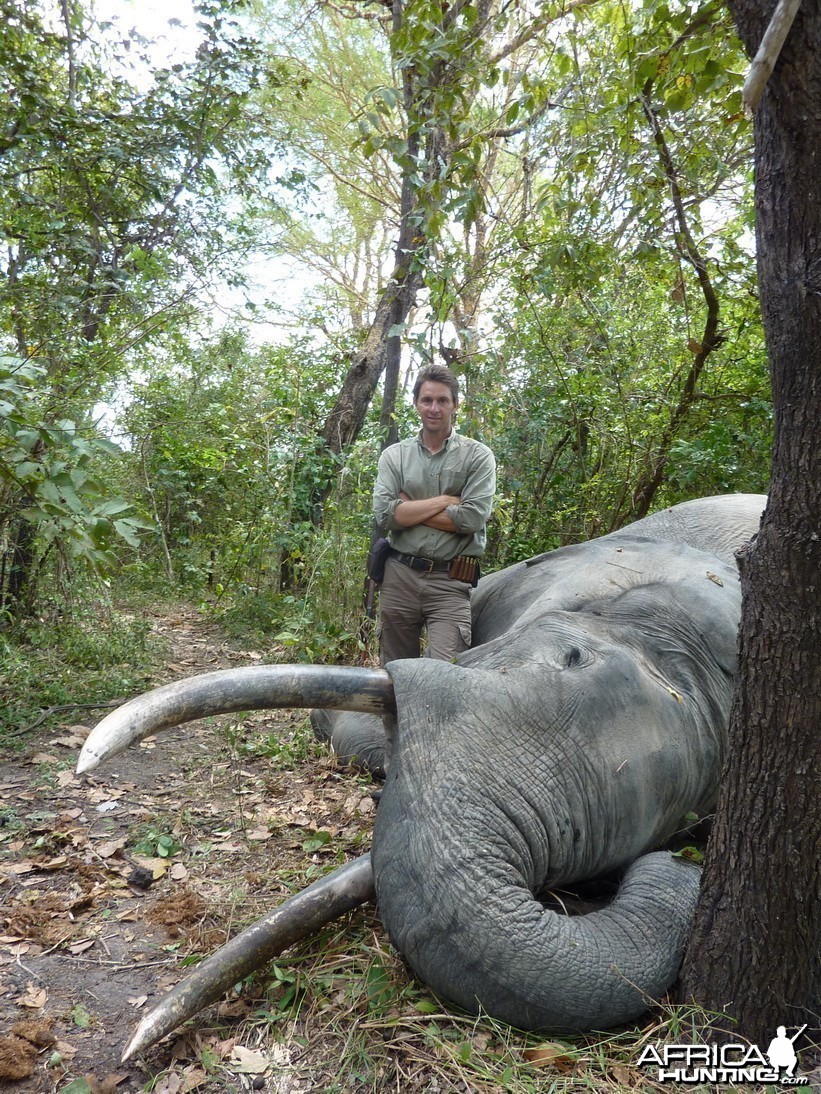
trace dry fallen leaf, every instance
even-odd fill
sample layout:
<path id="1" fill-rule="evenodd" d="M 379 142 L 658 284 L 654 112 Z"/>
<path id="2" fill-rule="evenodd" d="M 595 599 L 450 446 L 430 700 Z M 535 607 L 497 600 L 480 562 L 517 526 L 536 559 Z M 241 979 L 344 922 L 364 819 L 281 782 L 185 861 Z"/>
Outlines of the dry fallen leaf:
<path id="1" fill-rule="evenodd" d="M 268 829 L 256 828 L 246 833 L 246 839 L 253 841 L 264 841 L 271 838 L 271 833 Z"/>
<path id="2" fill-rule="evenodd" d="M 183 1079 L 177 1072 L 172 1072 L 164 1078 L 160 1080 L 159 1084 L 153 1087 L 154 1094 L 179 1094 L 183 1089 Z"/>
<path id="3" fill-rule="evenodd" d="M 85 736 L 74 735 L 55 738 L 48 742 L 51 745 L 58 745 L 69 748 L 76 748 L 82 746 L 88 734 L 86 732 Z"/>
<path id="4" fill-rule="evenodd" d="M 98 1089 L 96 1094 L 116 1094 L 116 1090 L 117 1086 L 129 1078 L 128 1073 L 109 1073 L 97 1085 Z"/>
<path id="5" fill-rule="evenodd" d="M 95 945 L 96 939 L 84 939 L 71 944 L 66 949 L 73 954 L 77 954 L 81 953 Z"/>
<path id="6" fill-rule="evenodd" d="M 61 869 L 63 867 L 68 863 L 68 858 L 64 855 L 60 855 L 39 866 L 39 869 L 48 871 Z"/>
<path id="7" fill-rule="evenodd" d="M 99 844 L 94 849 L 97 855 L 104 859 L 110 858 L 118 851 L 124 847 L 127 841 L 127 836 L 122 837 Z"/>
<path id="8" fill-rule="evenodd" d="M 627 1068 L 620 1065 L 614 1065 L 611 1069 L 611 1073 L 622 1089 L 629 1090 L 636 1089 L 641 1083 L 641 1076 Z"/>
<path id="9" fill-rule="evenodd" d="M 7 864 L 4 868 L 6 872 L 18 875 L 29 873 L 39 868 L 39 866 L 29 861 L 19 863 L 13 863 Z"/>
<path id="10" fill-rule="evenodd" d="M 576 1064 L 575 1058 L 568 1053 L 567 1046 L 560 1043 L 546 1042 L 536 1047 L 524 1051 L 524 1057 L 534 1067 L 552 1066 L 563 1072 L 567 1072 L 573 1070 Z"/>
<path id="11" fill-rule="evenodd" d="M 10 944 L 5 947 L 5 952 L 0 952 L 0 964 L 15 964 L 16 958 L 32 951 L 32 944 L 26 941 Z"/>
<path id="12" fill-rule="evenodd" d="M 46 988 L 39 988 L 33 982 L 29 981 L 26 986 L 26 994 L 16 1001 L 18 1006 L 34 1009 L 39 1009 L 44 1006 L 48 998 L 48 994 Z"/>
<path id="13" fill-rule="evenodd" d="M 248 1074 L 263 1074 L 270 1066 L 269 1060 L 262 1054 L 246 1048 L 240 1045 L 235 1045 L 228 1063 L 237 1073 Z"/>
<path id="14" fill-rule="evenodd" d="M 167 860 L 159 858 L 146 858 L 139 856 L 134 856 L 134 860 L 138 865 L 151 872 L 155 881 L 166 874 L 169 865 Z"/>

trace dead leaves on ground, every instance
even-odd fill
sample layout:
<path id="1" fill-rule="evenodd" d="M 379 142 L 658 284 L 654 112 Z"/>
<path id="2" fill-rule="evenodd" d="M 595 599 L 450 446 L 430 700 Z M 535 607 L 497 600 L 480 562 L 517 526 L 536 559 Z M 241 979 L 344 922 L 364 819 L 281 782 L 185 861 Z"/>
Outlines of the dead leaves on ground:
<path id="1" fill-rule="evenodd" d="M 51 1015 L 61 1025 L 59 1050 L 65 1064 L 77 1053 L 75 1076 L 107 1057 L 112 1072 L 104 1079 L 78 1078 L 75 1094 L 113 1089 L 122 1022 L 179 979 L 178 960 L 193 952 L 208 952 L 223 942 L 230 926 L 263 914 L 319 870 L 363 848 L 374 809 L 368 790 L 326 758 L 314 757 L 295 770 L 277 770 L 261 751 L 238 756 L 214 724 L 200 723 L 168 736 L 146 741 L 119 760 L 119 773 L 76 777 L 72 765 L 90 727 L 67 724 L 43 736 L 27 761 L 10 759 L 0 778 L 0 1014 L 7 1018 L 3 1033 L 17 1038 L 10 1055 L 19 1061 L 32 1056 L 31 1043 L 10 1031 L 17 1017 Z M 257 662 L 257 650 L 235 655 L 204 634 L 201 619 L 174 625 L 173 640 L 183 643 L 159 681 L 240 660 Z M 123 987 L 116 1017 L 92 1013 L 85 1029 L 72 1018 L 80 999 L 99 1012 L 86 988 L 102 976 L 110 988 L 122 969 Z M 249 742 L 257 734 L 264 745 L 275 730 L 285 735 L 295 729 L 293 716 L 279 712 L 250 715 L 241 730 Z M 138 852 L 142 832 L 158 825 L 173 834 L 178 850 L 164 857 Z M 241 1053 L 224 1055 L 222 1043 L 212 1050 L 227 1070 L 250 1060 Z M 194 1072 L 183 1079 L 167 1078 L 167 1092 L 197 1088 Z"/>

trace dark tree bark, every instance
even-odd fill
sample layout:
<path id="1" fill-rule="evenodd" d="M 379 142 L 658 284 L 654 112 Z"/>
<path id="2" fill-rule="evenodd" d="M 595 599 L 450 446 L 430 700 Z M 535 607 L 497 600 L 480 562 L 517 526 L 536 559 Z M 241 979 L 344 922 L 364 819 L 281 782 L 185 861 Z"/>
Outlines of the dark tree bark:
<path id="1" fill-rule="evenodd" d="M 735 1032 L 765 1046 L 778 1025 L 819 1030 L 821 1003 L 821 181 L 821 7 L 820 0 L 804 0 L 755 117 L 755 142 L 758 273 L 773 386 L 775 433 L 770 497 L 759 536 L 740 558 L 743 597 L 739 677 L 731 720 L 729 749 L 693 934 L 682 974 L 681 998 L 736 1019 Z M 771 0 L 729 0 L 748 53 L 755 53 L 773 10 Z"/>
<path id="2" fill-rule="evenodd" d="M 29 615 L 32 607 L 36 556 L 35 529 L 33 523 L 18 515 L 11 524 L 8 548 L 3 559 L 3 573 L 9 572 L 7 583 L 0 584 L 0 607 L 7 619 L 17 622 Z M 18 513 L 32 504 L 33 498 L 21 491 L 15 501 L 14 507 Z"/>
<path id="3" fill-rule="evenodd" d="M 414 302 L 422 281 L 421 273 L 409 270 L 409 257 L 398 261 L 393 275 L 378 304 L 375 317 L 364 342 L 357 352 L 345 378 L 339 395 L 322 431 L 322 440 L 328 451 L 338 455 L 358 437 L 379 380 L 389 360 L 389 342 L 399 343 L 399 339 L 387 337 L 391 327 L 404 322 Z M 401 241 L 396 253 L 401 254 Z"/>
<path id="4" fill-rule="evenodd" d="M 403 171 L 399 231 L 395 254 L 395 268 L 378 304 L 371 327 L 346 376 L 340 393 L 322 430 L 322 440 L 329 451 L 337 455 L 356 439 L 362 427 L 380 377 L 386 372 L 381 422 L 389 443 L 398 438 L 393 420 L 398 386 L 401 351 L 400 337 L 389 335 L 391 328 L 405 323 L 424 279 L 417 259 L 427 240 L 419 234 L 417 201 L 411 177 L 417 166 L 421 149 L 418 134 L 411 126 L 407 139 L 407 165 Z M 418 107 L 416 100 L 420 92 L 413 69 L 405 66 L 402 70 L 402 91 L 405 113 L 409 123 Z M 439 130 L 429 137 L 425 156 L 428 166 L 436 163 L 444 148 L 444 135 Z M 401 30 L 405 12 L 405 0 L 391 0 L 393 33 Z"/>

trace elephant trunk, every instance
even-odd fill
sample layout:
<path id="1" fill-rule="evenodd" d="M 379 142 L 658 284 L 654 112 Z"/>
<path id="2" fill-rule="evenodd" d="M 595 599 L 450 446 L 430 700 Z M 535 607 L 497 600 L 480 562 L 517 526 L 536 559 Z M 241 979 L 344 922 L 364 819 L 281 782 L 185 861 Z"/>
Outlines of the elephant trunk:
<path id="1" fill-rule="evenodd" d="M 434 663 L 395 662 L 390 666 L 399 708 L 398 743 L 375 822 L 372 858 L 379 912 L 393 942 L 420 978 L 439 994 L 471 1012 L 482 1012 L 524 1029 L 604 1029 L 636 1018 L 671 985 L 678 971 L 699 886 L 700 870 L 666 853 L 643 854 L 647 845 L 623 857 L 625 840 L 612 817 L 642 818 L 654 833 L 659 825 L 642 815 L 647 803 L 639 800 L 632 814 L 596 769 L 592 745 L 572 751 L 558 718 L 552 726 L 546 692 L 521 697 L 527 683 L 537 690 L 544 671 L 518 678 Z M 537 893 L 611 871 L 635 859 L 611 903 L 587 915 L 564 916 L 542 906 Z M 542 713 L 539 744 L 552 758 L 540 771 L 521 770 L 526 758 L 511 741 L 510 722 L 518 717 L 520 741 L 531 701 Z M 628 799 L 642 798 L 633 784 L 625 783 Z M 638 766 L 638 756 L 631 753 L 622 773 Z"/>
<path id="2" fill-rule="evenodd" d="M 373 856 L 380 915 L 392 940 L 418 976 L 438 994 L 471 1013 L 483 1012 L 520 1029 L 588 1030 L 610 1028 L 637 1018 L 672 985 L 680 966 L 699 887 L 699 870 L 663 851 L 644 856 L 628 869 L 615 899 L 600 911 L 567 917 L 542 906 L 525 884 L 501 873 L 492 878 L 481 856 L 461 864 L 429 862 L 421 882 L 435 903 L 432 908 L 420 906 L 416 879 L 396 867 L 408 850 L 375 841 Z M 459 900 L 451 901 L 447 895 L 459 892 Z M 441 865 L 447 876 L 437 876 Z M 477 832 L 477 842 L 487 837 Z"/>
<path id="3" fill-rule="evenodd" d="M 204 674 L 163 686 L 123 704 L 100 722 L 91 733 L 81 751 L 77 767 L 77 773 L 87 773 L 133 744 L 161 730 L 212 715 L 259 709 L 316 707 L 378 714 L 395 712 L 392 683 L 386 673 L 380 670 L 302 665 L 263 665 Z"/>

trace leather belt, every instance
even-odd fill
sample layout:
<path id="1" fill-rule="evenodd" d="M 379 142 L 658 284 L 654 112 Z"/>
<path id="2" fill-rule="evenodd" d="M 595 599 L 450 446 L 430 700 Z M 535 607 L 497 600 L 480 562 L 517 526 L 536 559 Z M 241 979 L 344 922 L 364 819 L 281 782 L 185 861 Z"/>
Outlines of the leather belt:
<path id="1" fill-rule="evenodd" d="M 430 573 L 435 572 L 447 572 L 451 565 L 450 561 L 446 561 L 438 562 L 434 560 L 393 551 L 392 557 L 404 565 L 414 570 Z"/>

